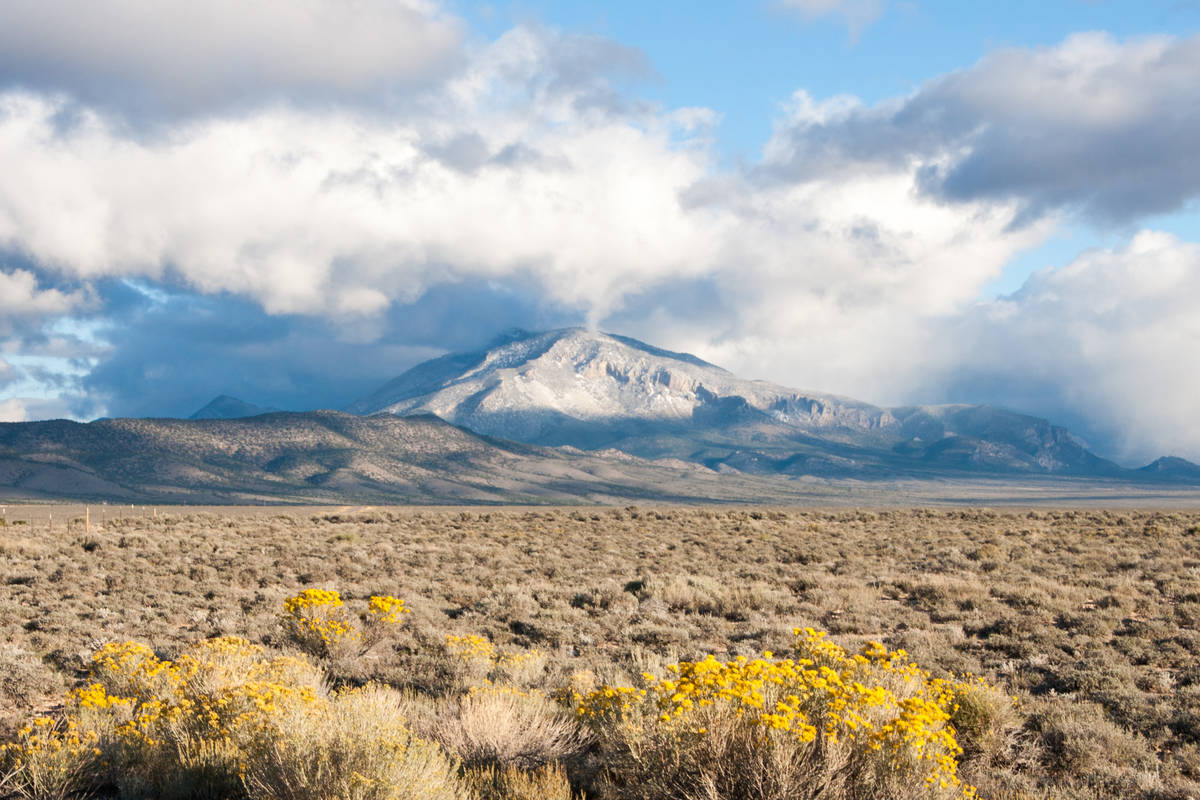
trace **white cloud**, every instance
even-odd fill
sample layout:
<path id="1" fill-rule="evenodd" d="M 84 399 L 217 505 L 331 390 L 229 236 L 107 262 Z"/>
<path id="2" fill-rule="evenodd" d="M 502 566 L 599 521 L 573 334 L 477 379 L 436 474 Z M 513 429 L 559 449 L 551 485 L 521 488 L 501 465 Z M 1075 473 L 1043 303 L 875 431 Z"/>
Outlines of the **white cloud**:
<path id="1" fill-rule="evenodd" d="M 0 243 L 69 278 L 86 281 L 108 276 L 175 277 L 204 292 L 232 292 L 253 298 L 273 313 L 370 313 L 397 299 L 411 299 L 431 284 L 448 280 L 530 275 L 561 302 L 596 309 L 665 274 L 704 268 L 712 247 L 708 212 L 686 212 L 677 194 L 707 173 L 708 153 L 679 139 L 694 134 L 700 114 L 685 112 L 677 126 L 672 115 L 622 114 L 602 102 L 603 84 L 572 72 L 581 50 L 551 33 L 518 30 L 486 50 L 473 69 L 422 116 L 402 122 L 344 111 L 275 107 L 250 114 L 194 121 L 174 128 L 169 136 L 135 140 L 101 111 L 83 114 L 65 131 L 56 125 L 62 104 L 37 94 L 11 92 L 0 96 L 0 160 L 7 176 L 0 188 Z"/>
<path id="2" fill-rule="evenodd" d="M 9 398 L 0 400 L 0 422 L 25 422 L 28 418 L 24 400 L 20 398 Z"/>
<path id="3" fill-rule="evenodd" d="M 850 30 L 852 37 L 856 38 L 860 32 L 882 16 L 886 7 L 886 0 L 778 0 L 780 7 L 797 12 L 810 21 L 825 16 L 839 16 Z"/>
<path id="4" fill-rule="evenodd" d="M 66 91 L 88 102 L 147 110 L 164 109 L 184 111 L 227 106 L 230 102 L 281 95 L 301 98 L 347 97 L 405 87 L 424 80 L 458 56 L 460 25 L 431 0 L 256 0 L 249 2 L 230 0 L 40 0 L 0 4 L 0 81 L 41 89 Z"/>
<path id="5" fill-rule="evenodd" d="M 56 399 L 21 397 L 0 399 L 0 422 L 22 422 L 45 419 L 60 418 L 69 418 L 73 416 L 67 403 Z"/>
<path id="6" fill-rule="evenodd" d="M 809 180 L 816 176 L 921 166 L 921 191 L 947 201 L 1020 202 L 1026 219 L 1062 210 L 1077 211 L 1105 223 L 1129 224 L 1148 214 L 1175 211 L 1200 194 L 1200 162 L 1195 157 L 1196 132 L 1200 129 L 1200 36 L 1181 39 L 1163 35 L 1120 42 L 1104 33 L 1075 34 L 1056 46 L 1034 50 L 1013 48 L 996 51 L 972 67 L 932 79 L 910 96 L 867 107 L 844 97 L 817 104 L 802 92 L 797 94 L 791 116 L 778 127 L 760 172 L 777 180 Z"/>
<path id="7" fill-rule="evenodd" d="M 41 316 L 62 314 L 81 305 L 85 299 L 85 293 L 81 291 L 65 292 L 55 289 L 39 289 L 37 277 L 28 270 L 16 269 L 9 271 L 0 269 L 0 315 L 11 316 Z M 4 322 L 0 318 L 0 326 Z"/>
<path id="8" fill-rule="evenodd" d="M 542 96 L 496 110 L 493 90 L 436 117 L 400 125 L 343 113 L 285 110 L 191 124 L 167 141 L 131 142 L 98 115 L 66 132 L 53 131 L 54 104 L 29 95 L 10 95 L 0 133 L 0 162 L 10 164 L 11 182 L 0 186 L 0 241 L 79 281 L 117 275 L 180 279 L 205 293 L 230 292 L 253 298 L 271 312 L 339 315 L 372 313 L 443 281 L 531 277 L 548 300 L 578 308 L 600 321 L 632 295 L 694 278 L 714 281 L 738 320 L 716 336 L 748 343 L 780 378 L 876 396 L 883 382 L 872 366 L 899 363 L 896 351 L 928 315 L 942 314 L 971 299 L 1015 252 L 1037 241 L 1042 229 L 1010 230 L 1011 204 L 947 205 L 919 196 L 911 167 L 863 176 L 763 186 L 734 177 L 714 178 L 704 130 L 689 134 L 669 114 L 634 116 L 577 108 L 569 96 Z M 784 342 L 791 357 L 780 361 L 779 344 Z M 532 46 L 529 38 L 499 46 Z M 687 112 L 688 126 L 703 115 Z"/>
<path id="9" fill-rule="evenodd" d="M 593 322 L 621 318 L 623 331 L 673 349 L 687 350 L 751 376 L 893 404 L 952 397 L 973 387 L 1007 384 L 1030 411 L 1063 410 L 1086 418 L 1127 456 L 1159 450 L 1197 409 L 1195 311 L 1196 246 L 1143 234 L 1127 249 L 1088 255 L 1058 272 L 1036 277 L 1017 298 L 979 307 L 978 292 L 1019 252 L 1038 244 L 1072 208 L 1123 209 L 1129 219 L 1151 207 L 1140 200 L 1159 181 L 1176 199 L 1195 195 L 1186 166 L 1162 179 L 1179 148 L 1154 156 L 1135 136 L 1160 118 L 1190 120 L 1188 109 L 1170 111 L 1167 99 L 1193 97 L 1160 62 L 1190 64 L 1192 42 L 1149 40 L 1124 46 L 1088 36 L 1034 53 L 1007 51 L 906 97 L 869 109 L 851 97 L 817 102 L 800 93 L 757 169 L 724 174 L 715 168 L 706 109 L 659 111 L 621 97 L 603 77 L 608 68 L 639 69 L 637 53 L 600 41 L 522 27 L 472 55 L 465 67 L 401 119 L 318 106 L 279 105 L 170 125 L 160 136 L 137 137 L 104 108 L 82 112 L 63 126 L 64 101 L 28 91 L 0 94 L 0 247 L 19 252 L 63 286 L 117 277 L 182 284 L 206 294 L 250 298 L 273 314 L 304 314 L 356 321 L 373 316 L 384 339 L 386 309 L 438 284 L 502 282 L 536 295 L 529 303 L 576 308 Z M 1036 138 L 1083 142 L 1083 154 L 1062 164 L 1004 145 L 1026 125 Z M 39 288 L 29 272 L 0 275 L 49 308 L 69 307 L 69 290 Z M 1048 95 L 1024 110 L 999 79 L 1001 67 Z M 959 184 L 984 157 L 1008 182 Z M 1095 107 L 1069 104 L 1076 84 L 1081 92 L 1116 86 Z M 1128 168 L 1098 169 L 1120 159 L 1122 134 L 1133 135 Z M 686 306 L 674 296 L 686 285 L 704 305 Z M 1180 440 L 1186 456 L 1200 458 L 1200 442 Z M 620 317 L 633 298 L 640 318 Z M 1042 212 L 1012 223 L 1032 203 Z M 1157 380 L 1164 390 L 1142 397 Z M 1130 87 L 1145 80 L 1142 99 Z"/>
<path id="10" fill-rule="evenodd" d="M 1111 446 L 1113 455 L 1133 463 L 1172 453 L 1200 461 L 1200 428 L 1194 423 L 1200 410 L 1200 246 L 1161 232 L 1140 231 L 1126 247 L 1086 252 L 1065 266 L 1036 273 L 1017 294 L 972 308 L 940 326 L 930 352 L 940 352 L 942 374 L 934 380 L 950 383 L 968 372 L 972 381 L 1004 386 L 1015 403 L 1032 402 L 1037 395 L 1050 394 L 1061 412 L 1085 421 L 1095 435 Z"/>

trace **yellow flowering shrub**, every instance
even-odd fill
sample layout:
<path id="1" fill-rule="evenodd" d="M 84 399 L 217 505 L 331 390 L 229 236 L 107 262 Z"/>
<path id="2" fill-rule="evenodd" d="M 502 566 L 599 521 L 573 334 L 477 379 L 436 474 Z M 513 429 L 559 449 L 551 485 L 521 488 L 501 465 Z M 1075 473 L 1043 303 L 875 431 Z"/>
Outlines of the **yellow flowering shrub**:
<path id="1" fill-rule="evenodd" d="M 0 795 L 37 800 L 57 800 L 75 796 L 97 785 L 102 755 L 99 733 L 83 726 L 78 719 L 70 716 L 59 719 L 42 716 L 36 718 L 18 731 L 15 741 L 0 746 Z"/>
<path id="2" fill-rule="evenodd" d="M 960 759 L 982 765 L 1012 700 L 981 678 L 941 679 L 875 641 L 851 653 L 817 630 L 797 628 L 795 650 L 785 656 L 706 658 L 650 668 L 636 685 L 601 685 L 592 671 L 574 673 L 569 686 L 553 693 L 510 679 L 531 669 L 544 677 L 544 655 L 538 651 L 504 651 L 480 636 L 446 636 L 443 653 L 486 674 L 482 683 L 418 701 L 382 685 L 328 691 L 326 674 L 304 657 L 271 652 L 240 637 L 222 636 L 195 643 L 168 661 L 138 642 L 109 643 L 93 653 L 88 680 L 69 694 L 56 716 L 36 718 L 0 749 L 0 796 L 38 800 L 88 797 L 100 792 L 135 798 L 221 797 L 230 800 L 414 800 L 568 798 L 572 788 L 561 765 L 583 768 L 572 776 L 596 800 L 668 800 L 704 796 L 754 800 L 855 799 L 880 800 L 974 800 L 977 793 L 958 776 Z M 311 590 L 289 599 L 284 612 L 299 621 L 346 607 L 336 591 Z M 396 598 L 372 597 L 353 629 L 398 624 L 406 610 Z"/>
<path id="3" fill-rule="evenodd" d="M 483 664 L 489 667 L 493 664 L 496 658 L 496 649 L 490 641 L 483 637 L 475 635 L 460 636 L 456 635 L 446 635 L 445 640 L 445 648 L 448 654 L 463 661 Z"/>
<path id="4" fill-rule="evenodd" d="M 339 591 L 328 589 L 308 589 L 285 599 L 280 621 L 286 637 L 304 651 L 318 658 L 327 658 L 362 654 L 380 640 L 388 627 L 402 624 L 404 615 L 410 613 L 403 600 L 389 596 L 370 596 L 365 610 L 356 619 L 346 608 Z"/>
<path id="5" fill-rule="evenodd" d="M 579 718 L 589 724 L 602 743 L 632 774 L 621 780 L 635 779 L 640 769 L 653 768 L 648 785 L 665 781 L 662 797 L 685 785 L 723 784 L 722 796 L 814 797 L 820 786 L 840 785 L 849 797 L 885 797 L 974 798 L 975 790 L 959 780 L 957 757 L 963 752 L 951 722 L 957 694 L 973 689 L 969 683 L 932 678 L 929 672 L 908 661 L 905 651 L 890 651 L 875 641 L 853 655 L 825 638 L 824 632 L 798 628 L 794 658 L 777 658 L 769 652 L 756 659 L 739 658 L 722 661 L 711 655 L 700 661 L 672 664 L 663 677 L 645 673 L 642 686 L 604 686 L 574 697 Z M 654 759 L 645 756 L 656 749 L 663 751 Z M 744 794 L 754 785 L 762 794 Z M 752 774 L 770 767 L 772 774 Z"/>
<path id="6" fill-rule="evenodd" d="M 412 612 L 405 605 L 404 600 L 389 596 L 370 596 L 368 604 L 367 613 L 370 618 L 379 622 L 391 624 L 400 624 L 403 620 L 403 615 Z"/>
<path id="7" fill-rule="evenodd" d="M 109 642 L 96 650 L 91 659 L 90 672 L 92 679 L 102 684 L 109 693 L 122 697 L 149 696 L 160 698 L 170 697 L 175 691 L 176 676 L 169 661 L 160 660 L 149 647 L 139 642 Z"/>
<path id="8" fill-rule="evenodd" d="M 538 649 L 511 651 L 499 651 L 488 639 L 475 635 L 446 635 L 445 640 L 446 653 L 465 667 L 471 683 L 511 683 L 526 685 L 544 673 L 546 662 L 546 655 Z"/>

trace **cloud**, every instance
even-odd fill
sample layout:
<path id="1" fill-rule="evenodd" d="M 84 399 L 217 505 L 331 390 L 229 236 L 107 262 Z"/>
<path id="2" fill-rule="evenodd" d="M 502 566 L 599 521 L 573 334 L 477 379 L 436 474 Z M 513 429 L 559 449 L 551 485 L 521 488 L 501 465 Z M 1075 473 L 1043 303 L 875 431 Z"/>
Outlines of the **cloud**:
<path id="1" fill-rule="evenodd" d="M 881 299 L 856 305 L 838 296 L 806 292 L 780 280 L 770 284 L 754 273 L 742 274 L 743 289 L 707 281 L 638 297 L 615 320 L 623 331 L 666 347 L 692 352 L 741 374 L 817 391 L 835 391 L 885 405 L 920 403 L 984 403 L 1045 416 L 1083 436 L 1098 453 L 1135 467 L 1168 453 L 1200 461 L 1200 431 L 1194 423 L 1200 406 L 1200 245 L 1165 233 L 1143 230 L 1123 246 L 1086 251 L 1067 264 L 1036 273 L 1013 295 L 986 301 L 952 299 L 936 311 L 909 275 L 897 289 L 894 303 Z M 861 281 L 872 272 L 838 265 L 848 281 Z M 928 277 L 951 275 L 952 266 L 948 261 L 929 270 Z"/>
<path id="2" fill-rule="evenodd" d="M 1145 182 L 1164 181 L 1164 196 L 1192 197 L 1187 169 L 1169 130 L 1159 141 L 1182 166 L 1165 179 L 1135 134 L 1152 126 L 1122 105 L 1142 101 L 1145 116 L 1189 125 L 1194 87 L 1173 84 L 1164 62 L 1187 60 L 1193 40 L 1151 39 L 1120 46 L 1103 37 L 1076 38 L 1044 51 L 1004 51 L 891 102 L 868 108 L 852 97 L 817 101 L 799 93 L 757 167 L 722 171 L 711 145 L 711 110 L 653 108 L 617 90 L 612 74 L 635 75 L 646 66 L 638 53 L 603 40 L 524 26 L 470 52 L 465 63 L 402 115 L 320 105 L 278 104 L 173 122 L 153 136 L 132 134 L 116 112 L 26 90 L 0 93 L 0 248 L 25 259 L 7 276 L 51 306 L 79 296 L 58 311 L 93 326 L 91 335 L 54 332 L 39 319 L 22 324 L 16 353 L 44 352 L 72 364 L 62 397 L 103 402 L 111 414 L 187 414 L 219 392 L 282 408 L 339 407 L 431 354 L 476 346 L 506 326 L 548 327 L 585 322 L 696 354 L 749 376 L 886 404 L 988 398 L 1086 424 L 1106 453 L 1141 454 L 1166 441 L 1155 419 L 1177 422 L 1196 395 L 1179 376 L 1162 402 L 1094 398 L 1108 372 L 1134 381 L 1156 334 L 1177 363 L 1189 363 L 1185 298 L 1200 296 L 1182 276 L 1175 281 L 1171 316 L 1157 335 L 1149 296 L 1122 328 L 1096 310 L 1124 295 L 1145 265 L 1188 263 L 1189 244 L 1146 239 L 1032 281 L 1024 294 L 980 307 L 979 292 L 1015 255 L 1037 245 L 1073 211 L 1098 217 L 1122 207 L 1125 221 L 1149 212 Z M 1082 143 L 1062 164 L 996 142 L 1054 138 Z M 1019 86 L 1042 85 L 1046 98 L 1023 109 L 998 76 L 1005 58 Z M 983 160 L 1012 167 L 993 182 L 965 180 Z M 1123 70 L 1147 83 L 1141 97 L 1128 88 Z M 1099 107 L 1072 99 L 1076 83 Z M 1031 378 L 1021 369 L 1045 361 Z"/>
<path id="3" fill-rule="evenodd" d="M 75 410 L 65 401 L 55 398 L 17 397 L 0 399 L 0 422 L 22 422 L 38 420 L 69 418 L 76 416 Z"/>
<path id="4" fill-rule="evenodd" d="M 145 291 L 145 287 L 114 281 L 101 288 L 105 309 L 96 334 L 104 338 L 108 352 L 66 391 L 103 403 L 109 416 L 187 416 L 218 394 L 228 394 L 259 405 L 295 410 L 344 407 L 419 362 L 443 353 L 444 349 L 467 350 L 480 347 L 502 330 L 513 327 L 550 328 L 581 323 L 581 316 L 536 300 L 536 293 L 519 285 L 444 285 L 433 288 L 413 303 L 397 305 L 379 319 L 333 320 L 305 315 L 270 315 L 254 302 L 228 295 L 207 296 L 185 291 Z"/>
<path id="5" fill-rule="evenodd" d="M 0 422 L 24 422 L 28 420 L 28 417 L 24 399 L 20 398 L 7 398 L 0 401 Z"/>
<path id="6" fill-rule="evenodd" d="M 86 103 L 142 113 L 207 111 L 262 99 L 343 99 L 382 94 L 419 85 L 446 68 L 459 56 L 462 25 L 431 0 L 357 0 L 351 4 L 334 0 L 257 0 L 251 3 L 223 0 L 199 3 L 182 0 L 40 0 L 36 3 L 0 3 L 0 83 L 69 94 Z"/>
<path id="7" fill-rule="evenodd" d="M 55 126 L 61 103 L 29 93 L 0 94 L 0 159 L 7 177 L 0 189 L 0 244 L 68 278 L 81 281 L 117 276 L 176 281 L 205 293 L 230 292 L 254 299 L 271 313 L 369 314 L 382 312 L 392 300 L 409 301 L 438 282 L 529 274 L 550 288 L 551 298 L 583 307 L 618 298 L 631 278 L 704 261 L 705 215 L 682 211 L 676 195 L 708 169 L 708 153 L 677 144 L 681 128 L 669 115 L 615 115 L 608 105 L 597 105 L 598 85 L 559 66 L 559 56 L 571 51 L 558 37 L 519 31 L 498 42 L 482 59 L 491 69 L 456 83 L 437 110 L 415 121 L 402 122 L 342 111 L 277 107 L 239 116 L 191 122 L 165 138 L 133 139 L 101 112 L 86 112 L 66 131 Z M 518 93 L 518 100 L 497 102 L 507 92 Z"/>
<path id="8" fill-rule="evenodd" d="M 1200 246 L 1161 232 L 1141 231 L 1124 247 L 1085 252 L 1068 265 L 1035 273 L 1018 293 L 970 308 L 939 326 L 930 347 L 944 361 L 931 383 L 940 384 L 948 396 L 976 400 L 987 394 L 993 403 L 1019 408 L 1037 407 L 1082 424 L 1085 433 L 1114 456 L 1136 464 L 1167 453 L 1200 458 L 1200 431 L 1195 424 L 1200 391 Z"/>
<path id="9" fill-rule="evenodd" d="M 455 113 L 403 124 L 341 113 L 278 109 L 232 119 L 191 124 L 166 142 L 130 141 L 97 116 L 65 133 L 53 131 L 54 105 L 41 98 L 10 94 L 0 132 L 0 160 L 11 165 L 12 182 L 0 186 L 0 241 L 76 282 L 133 277 L 208 295 L 227 293 L 255 302 L 272 315 L 320 315 L 335 321 L 386 316 L 391 306 L 409 304 L 437 285 L 495 281 L 519 283 L 538 304 L 574 309 L 580 317 L 597 324 L 639 295 L 669 294 L 681 282 L 708 281 L 737 313 L 730 330 L 708 331 L 714 338 L 756 340 L 765 354 L 775 339 L 810 343 L 794 353 L 780 377 L 877 396 L 878 326 L 887 326 L 889 347 L 897 346 L 923 315 L 942 313 L 969 299 L 1018 251 L 1038 241 L 1044 229 L 1010 230 L 1012 203 L 946 204 L 918 195 L 916 174 L 908 169 L 768 185 L 714 172 L 705 131 L 694 113 L 622 114 L 577 101 L 592 92 L 551 91 L 539 84 L 518 103 L 495 104 L 495 89 L 459 103 Z M 498 63 L 511 64 L 541 40 L 526 34 L 499 43 Z M 493 72 L 488 79 L 526 88 L 532 66 Z M 527 155 L 502 159 L 515 148 Z"/>
<path id="10" fill-rule="evenodd" d="M 908 97 L 866 108 L 851 97 L 818 103 L 798 92 L 790 117 L 776 130 L 760 173 L 763 179 L 801 181 L 817 176 L 912 167 L 920 171 L 922 193 L 949 202 L 995 201 L 1020 203 L 1023 221 L 1061 211 L 1078 212 L 1103 224 L 1132 224 L 1147 215 L 1178 210 L 1200 193 L 1200 163 L 1193 155 L 1200 125 L 1200 38 L 1147 37 L 1120 43 L 1104 32 L 1073 35 L 1059 45 L 1037 50 L 1014 48 L 996 51 L 972 67 L 934 79 Z"/>
<path id="11" fill-rule="evenodd" d="M 781 7 L 798 13 L 807 20 L 811 21 L 826 16 L 839 16 L 850 31 L 852 39 L 857 39 L 861 31 L 880 18 L 884 13 L 886 6 L 885 0 L 778 0 Z"/>
<path id="12" fill-rule="evenodd" d="M 0 334 L 10 333 L 18 318 L 35 318 L 63 314 L 79 307 L 87 302 L 87 293 L 82 290 L 65 292 L 57 288 L 40 288 L 38 278 L 31 271 L 23 269 L 0 270 Z"/>

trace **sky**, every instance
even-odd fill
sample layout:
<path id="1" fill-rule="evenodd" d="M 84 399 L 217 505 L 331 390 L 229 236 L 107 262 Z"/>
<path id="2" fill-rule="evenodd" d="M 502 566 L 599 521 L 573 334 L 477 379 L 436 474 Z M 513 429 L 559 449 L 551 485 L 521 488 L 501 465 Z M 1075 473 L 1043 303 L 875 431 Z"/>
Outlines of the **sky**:
<path id="1" fill-rule="evenodd" d="M 885 404 L 985 403 L 1047 417 L 1079 434 L 1100 454 L 1132 467 L 1169 453 L 1200 462 L 1200 1 L 1092 0 L 986 3 L 877 0 L 752 0 L 740 3 L 379 0 L 47 0 L 0 4 L 0 421 L 111 416 L 186 416 L 220 393 L 283 409 L 342 408 L 425 358 L 482 345 L 506 329 L 585 325 L 701 356 L 743 376 Z"/>

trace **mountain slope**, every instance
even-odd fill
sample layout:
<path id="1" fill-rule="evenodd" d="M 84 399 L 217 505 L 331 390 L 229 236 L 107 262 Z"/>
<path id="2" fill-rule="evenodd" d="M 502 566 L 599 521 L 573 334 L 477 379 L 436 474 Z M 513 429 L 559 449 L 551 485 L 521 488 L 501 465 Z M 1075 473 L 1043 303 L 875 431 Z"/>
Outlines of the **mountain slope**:
<path id="1" fill-rule="evenodd" d="M 1192 462 L 1178 457 L 1169 456 L 1160 458 L 1136 471 L 1147 479 L 1160 481 L 1177 482 L 1200 483 L 1200 466 Z"/>
<path id="2" fill-rule="evenodd" d="M 330 411 L 302 413 L 277 413 L 230 420 L 108 419 L 87 423 L 63 421 L 0 424 L 0 497 L 100 499 L 144 502 L 233 503 L 289 502 L 456 503 L 671 501 L 785 499 L 799 494 L 783 485 L 749 481 L 731 484 L 696 465 L 656 464 L 625 456 L 562 452 L 484 438 L 431 416 L 400 418 L 388 415 L 366 418 Z"/>
<path id="3" fill-rule="evenodd" d="M 478 432 L 541 444 L 603 447 L 622 441 L 631 431 L 643 436 L 649 430 L 753 424 L 781 425 L 798 432 L 818 432 L 832 440 L 860 438 L 863 432 L 894 426 L 896 421 L 886 410 L 850 399 L 817 393 L 800 393 L 765 382 L 745 380 L 693 356 L 661 350 L 632 339 L 573 328 L 534 334 L 522 332 L 505 337 L 481 352 L 446 356 L 414 367 L 373 394 L 346 408 L 352 413 L 430 413 Z"/>
<path id="4" fill-rule="evenodd" d="M 540 333 L 513 332 L 478 352 L 451 355 L 420 364 L 348 408 L 353 414 L 431 414 L 476 432 L 543 445 L 570 445 L 587 449 L 613 448 L 648 458 L 674 457 L 702 463 L 714 469 L 765 474 L 873 477 L 955 471 L 1110 476 L 1124 475 L 1122 468 L 1095 455 L 1065 429 L 1040 418 L 985 406 L 923 406 L 888 409 L 840 396 L 797 390 L 762 381 L 745 380 L 693 356 L 662 350 L 628 338 L 573 328 Z"/>
<path id="5" fill-rule="evenodd" d="M 233 419 L 260 415 L 279 411 L 279 409 L 268 407 L 261 407 L 227 395 L 219 395 L 191 415 L 189 419 L 195 420 L 208 419 Z"/>

